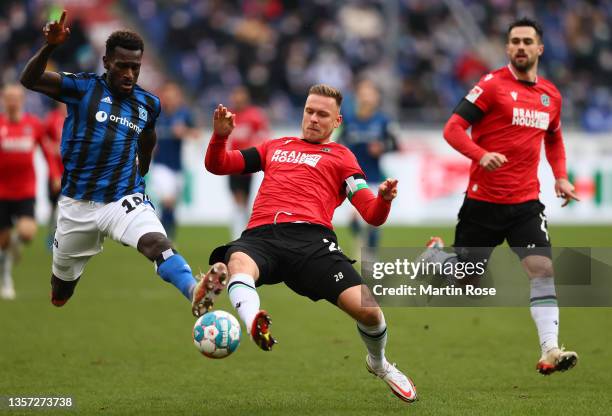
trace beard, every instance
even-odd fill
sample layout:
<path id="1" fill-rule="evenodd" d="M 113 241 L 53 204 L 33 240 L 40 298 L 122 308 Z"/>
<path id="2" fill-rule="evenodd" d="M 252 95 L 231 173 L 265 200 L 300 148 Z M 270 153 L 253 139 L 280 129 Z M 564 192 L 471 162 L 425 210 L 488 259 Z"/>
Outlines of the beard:
<path id="1" fill-rule="evenodd" d="M 536 58 L 530 59 L 529 58 L 525 59 L 521 62 L 519 62 L 517 58 L 510 59 L 512 64 L 518 71 L 523 72 L 527 72 L 534 66 L 536 62 Z"/>

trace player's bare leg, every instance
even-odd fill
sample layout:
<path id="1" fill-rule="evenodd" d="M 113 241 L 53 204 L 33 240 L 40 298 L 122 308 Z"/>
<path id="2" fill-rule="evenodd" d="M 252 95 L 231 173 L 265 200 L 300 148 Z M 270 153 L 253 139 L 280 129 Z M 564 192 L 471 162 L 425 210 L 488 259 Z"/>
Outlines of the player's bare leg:
<path id="1" fill-rule="evenodd" d="M 387 328 L 383 313 L 368 289 L 365 285 L 349 287 L 343 291 L 338 298 L 337 306 L 357 321 L 358 331 L 367 348 L 366 365 L 367 370 L 384 381 L 395 395 L 403 401 L 410 402 L 417 400 L 417 393 L 413 382 L 393 364 L 389 363 L 385 356 L 385 348 L 387 337 Z"/>
<path id="2" fill-rule="evenodd" d="M 547 257 L 538 255 L 531 255 L 524 258 L 521 262 L 530 279 L 530 306 L 531 314 L 537 328 L 541 349 L 541 357 L 536 366 L 537 371 L 542 374 L 547 375 L 557 371 L 565 371 L 574 367 L 579 359 L 575 351 L 566 351 L 558 346 L 559 319 L 559 310 L 557 302 L 553 273 L 553 268 L 551 259 Z"/>
<path id="3" fill-rule="evenodd" d="M 9 249 L 9 245 L 11 233 L 11 228 L 7 228 L 0 230 L 0 278 L 1 282 L 0 289 L 0 298 L 7 300 L 11 300 L 15 298 L 15 293 L 11 269 L 11 265 L 12 261 L 10 257 Z"/>
<path id="4" fill-rule="evenodd" d="M 228 294 L 231 302 L 243 322 L 256 345 L 265 351 L 270 351 L 277 341 L 270 334 L 271 319 L 268 313 L 264 310 L 260 310 L 260 300 L 255 287 L 255 283 L 259 277 L 259 270 L 257 265 L 253 259 L 245 253 L 241 252 L 235 252 L 231 254 L 228 264 L 230 279 L 228 285 Z"/>
<path id="5" fill-rule="evenodd" d="M 14 231 L 11 236 L 10 250 L 13 256 L 13 260 L 15 264 L 19 262 L 21 258 L 21 254 L 24 244 L 30 243 L 34 238 L 37 231 L 37 226 L 35 218 L 25 216 L 18 219 L 15 225 Z"/>

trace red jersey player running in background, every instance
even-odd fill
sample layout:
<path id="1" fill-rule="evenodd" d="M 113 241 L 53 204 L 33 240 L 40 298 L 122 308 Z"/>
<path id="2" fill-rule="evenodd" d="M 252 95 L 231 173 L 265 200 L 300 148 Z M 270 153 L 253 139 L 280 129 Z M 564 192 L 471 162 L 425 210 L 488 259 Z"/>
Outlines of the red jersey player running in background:
<path id="1" fill-rule="evenodd" d="M 268 121 L 264 111 L 252 104 L 250 94 L 246 86 L 238 86 L 232 90 L 230 97 L 230 111 L 234 114 L 236 127 L 232 132 L 229 138 L 229 145 L 232 150 L 246 149 L 258 145 L 265 139 L 269 138 Z M 234 205 L 234 211 L 231 223 L 231 239 L 237 239 L 248 223 L 249 215 L 249 203 L 254 176 L 250 174 L 228 175 L 230 190 L 232 194 Z"/>
<path id="2" fill-rule="evenodd" d="M 368 351 L 366 358 L 367 369 L 386 382 L 394 394 L 409 403 L 416 399 L 416 391 L 410 379 L 386 360 L 384 352 L 387 332 L 384 316 L 349 260 L 340 250 L 331 222 L 334 211 L 347 197 L 368 223 L 378 226 L 384 223 L 397 192 L 397 180 L 387 179 L 379 187 L 377 196 L 367 187 L 363 173 L 354 156 L 345 146 L 330 141 L 331 134 L 341 123 L 340 109 L 342 96 L 338 90 L 325 85 L 316 85 L 310 88 L 303 112 L 302 137 L 286 137 L 267 141 L 248 149 L 227 151 L 226 142 L 235 125 L 234 115 L 220 104 L 214 114 L 214 132 L 206 154 L 205 167 L 214 174 L 250 173 L 263 170 L 264 178 L 258 192 L 248 226 L 239 239 L 214 250 L 210 257 L 212 262 L 223 261 L 228 265 L 230 279 L 228 285 L 229 298 L 256 344 L 265 351 L 270 350 L 275 342 L 270 333 L 270 316 L 261 308 L 256 286 L 283 282 L 296 293 L 314 300 L 326 299 L 356 320 L 358 329 Z"/>
<path id="3" fill-rule="evenodd" d="M 37 228 L 34 216 L 36 189 L 36 179 L 34 165 L 34 153 L 37 146 L 41 147 L 49 167 L 50 176 L 55 186 L 55 191 L 59 190 L 60 174 L 49 148 L 44 144 L 45 133 L 41 122 L 34 116 L 23 112 L 24 90 L 20 85 L 8 84 L 3 91 L 4 114 L 0 114 L 0 274 L 2 281 L 0 296 L 5 299 L 15 299 L 15 293 L 12 275 L 12 263 L 17 260 L 19 249 L 22 243 L 32 241 Z M 14 226 L 15 232 L 11 235 Z"/>
<path id="4" fill-rule="evenodd" d="M 557 196 L 565 199 L 564 207 L 572 200 L 578 200 L 573 186 L 567 179 L 565 152 L 561 132 L 561 94 L 551 82 L 537 75 L 538 61 L 544 50 L 541 27 L 534 21 L 524 18 L 512 23 L 508 29 L 506 51 L 511 63 L 484 76 L 459 104 L 444 128 L 444 137 L 451 146 L 472 160 L 467 195 L 460 211 L 455 233 L 455 254 L 446 254 L 439 249 L 444 246 L 440 238 L 433 237 L 423 258 L 431 262 L 482 262 L 488 259 L 494 247 L 506 240 L 518 256 L 530 280 L 531 313 L 537 328 L 541 346 L 541 356 L 536 369 L 543 374 L 568 370 L 576 364 L 578 357 L 575 352 L 560 350 L 558 342 L 559 313 L 554 282 L 551 248 L 543 205 L 539 200 L 539 184 L 537 172 L 542 144 L 544 140 L 546 156 L 556 178 L 555 189 Z M 471 126 L 472 138 L 465 132 Z M 460 283 L 451 276 L 447 276 L 454 283 Z"/>
<path id="5" fill-rule="evenodd" d="M 46 144 L 56 166 L 56 169 L 60 177 L 56 178 L 52 177 L 50 169 L 48 177 L 48 197 L 51 208 L 48 224 L 47 246 L 51 251 L 55 233 L 57 217 L 57 203 L 60 195 L 61 187 L 61 176 L 63 173 L 63 167 L 60 146 L 63 127 L 67 114 L 67 109 L 65 104 L 54 100 L 55 108 L 47 114 L 44 123 L 47 139 Z"/>

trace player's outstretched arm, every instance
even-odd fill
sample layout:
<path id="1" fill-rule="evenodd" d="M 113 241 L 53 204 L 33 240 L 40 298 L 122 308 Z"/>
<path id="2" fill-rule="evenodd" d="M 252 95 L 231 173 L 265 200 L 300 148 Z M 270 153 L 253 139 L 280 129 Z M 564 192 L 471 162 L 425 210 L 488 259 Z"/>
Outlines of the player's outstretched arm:
<path id="1" fill-rule="evenodd" d="M 386 179 L 379 187 L 377 196 L 372 193 L 367 187 L 358 189 L 352 196 L 350 189 L 346 189 L 349 194 L 350 201 L 367 223 L 374 226 L 381 226 L 386 220 L 390 211 L 391 206 L 391 202 L 397 195 L 397 187 L 398 181 L 395 179 Z M 350 187 L 350 178 L 347 181 L 347 186 Z"/>
<path id="2" fill-rule="evenodd" d="M 238 174 L 243 173 L 246 163 L 243 155 L 239 150 L 227 151 L 226 146 L 228 138 L 235 126 L 235 115 L 230 112 L 225 106 L 219 104 L 213 115 L 213 135 L 208 146 L 205 157 L 205 168 L 210 172 L 217 175 Z"/>
<path id="3" fill-rule="evenodd" d="M 70 33 L 69 27 L 65 27 L 66 11 L 64 10 L 59 21 L 48 22 L 43 29 L 46 42 L 27 63 L 21 74 L 20 79 L 21 83 L 27 88 L 47 95 L 53 97 L 60 95 L 61 83 L 61 76 L 55 72 L 45 71 L 48 60 L 53 51 L 67 39 Z"/>

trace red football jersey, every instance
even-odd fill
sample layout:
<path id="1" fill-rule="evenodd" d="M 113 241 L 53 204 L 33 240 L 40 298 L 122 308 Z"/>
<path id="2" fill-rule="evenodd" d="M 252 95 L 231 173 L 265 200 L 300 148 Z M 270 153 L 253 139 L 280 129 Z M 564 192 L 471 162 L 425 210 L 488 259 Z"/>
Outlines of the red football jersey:
<path id="1" fill-rule="evenodd" d="M 42 124 L 34 115 L 24 114 L 19 122 L 12 122 L 5 115 L 0 115 L 0 198 L 12 200 L 34 198 L 36 193 L 36 181 L 34 163 L 34 152 L 37 146 L 41 146 L 48 163 L 50 159 L 50 155 L 43 143 L 44 135 Z M 53 177 L 59 177 L 55 167 L 49 166 Z"/>
<path id="2" fill-rule="evenodd" d="M 345 179 L 354 174 L 364 175 L 353 153 L 343 145 L 337 143 L 313 144 L 294 137 L 287 137 L 263 142 L 256 147 L 261 157 L 264 178 L 255 200 L 250 220 L 247 229 L 267 224 L 301 221 L 322 225 L 331 229 L 334 210 L 346 199 Z"/>
<path id="3" fill-rule="evenodd" d="M 561 94 L 551 82 L 540 77 L 533 84 L 518 80 L 508 65 L 486 75 L 472 89 L 465 98 L 483 111 L 484 116 L 472 125 L 472 138 L 476 144 L 489 152 L 497 152 L 507 156 L 508 162 L 501 167 L 491 172 L 480 166 L 477 161 L 472 161 L 467 197 L 495 203 L 513 204 L 538 199 L 540 188 L 537 173 L 544 136 L 548 132 L 554 132 L 560 129 L 560 119 L 562 100 Z"/>
<path id="4" fill-rule="evenodd" d="M 66 116 L 62 111 L 56 109 L 48 113 L 45 120 L 46 144 L 57 170 L 61 174 L 63 171 L 63 167 L 60 149 L 61 139 L 63 126 Z"/>
<path id="5" fill-rule="evenodd" d="M 235 122 L 236 126 L 229 138 L 229 149 L 236 150 L 244 149 L 258 145 L 265 139 L 269 138 L 268 124 L 267 119 L 261 110 L 254 106 L 250 106 L 241 111 L 235 112 Z"/>

